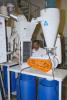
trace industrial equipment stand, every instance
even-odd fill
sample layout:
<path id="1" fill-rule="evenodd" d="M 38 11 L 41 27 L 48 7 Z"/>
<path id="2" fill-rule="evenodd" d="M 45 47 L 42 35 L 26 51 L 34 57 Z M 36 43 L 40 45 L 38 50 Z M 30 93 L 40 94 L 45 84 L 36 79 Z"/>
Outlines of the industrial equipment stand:
<path id="1" fill-rule="evenodd" d="M 53 76 L 49 74 L 42 72 L 32 68 L 26 69 L 21 72 L 21 70 L 24 68 L 19 65 L 18 66 L 10 67 L 8 67 L 8 71 L 7 70 L 8 78 L 8 100 L 10 100 L 10 74 L 11 70 L 12 72 L 26 74 L 31 75 L 43 78 L 52 79 L 53 79 Z M 62 83 L 63 79 L 67 76 L 67 70 L 61 69 L 56 69 L 54 74 L 55 76 L 55 81 L 56 79 L 59 83 L 59 100 L 61 100 L 62 88 Z M 6 65 L 8 66 L 8 64 Z"/>

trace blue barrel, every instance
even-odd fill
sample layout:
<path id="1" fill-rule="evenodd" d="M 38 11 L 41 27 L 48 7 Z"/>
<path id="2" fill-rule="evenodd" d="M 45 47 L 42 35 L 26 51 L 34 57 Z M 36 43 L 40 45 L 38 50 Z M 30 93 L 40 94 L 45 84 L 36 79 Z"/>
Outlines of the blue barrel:
<path id="1" fill-rule="evenodd" d="M 17 100 L 36 100 L 36 77 L 29 75 L 21 74 L 20 76 L 20 80 L 18 81 L 17 90 Z M 19 85 L 19 86 L 18 87 L 18 85 Z M 18 91 L 18 89 L 19 89 L 19 90 Z"/>
<path id="2" fill-rule="evenodd" d="M 20 77 L 17 78 L 16 87 L 16 98 L 17 100 L 21 100 L 20 97 L 21 99 L 20 88 Z"/>
<path id="3" fill-rule="evenodd" d="M 3 66 L 3 81 L 6 94 L 7 94 L 8 89 L 7 80 L 7 67 L 5 66 Z"/>
<path id="4" fill-rule="evenodd" d="M 10 84 L 11 88 L 10 86 L 11 93 L 12 92 L 16 91 L 16 82 L 15 73 L 14 72 L 10 72 L 10 80 L 11 86 Z M 7 94 L 8 90 L 8 85 L 7 81 L 8 83 L 7 74 L 7 66 L 3 66 L 3 78 L 4 86 L 6 94 Z"/>
<path id="5" fill-rule="evenodd" d="M 43 79 L 39 79 L 38 92 L 38 100 L 59 100 L 59 82 L 55 80 L 51 80 Z"/>

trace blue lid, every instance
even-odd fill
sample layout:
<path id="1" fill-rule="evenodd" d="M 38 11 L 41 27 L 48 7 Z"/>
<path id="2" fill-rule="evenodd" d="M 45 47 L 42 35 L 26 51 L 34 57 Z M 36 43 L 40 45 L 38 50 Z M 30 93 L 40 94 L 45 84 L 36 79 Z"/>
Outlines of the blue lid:
<path id="1" fill-rule="evenodd" d="M 57 80 L 48 80 L 44 78 L 40 78 L 39 81 L 40 85 L 51 87 L 57 86 L 59 83 Z"/>
<path id="2" fill-rule="evenodd" d="M 31 80 L 37 78 L 35 76 L 23 74 L 20 74 L 20 79 L 23 80 Z"/>

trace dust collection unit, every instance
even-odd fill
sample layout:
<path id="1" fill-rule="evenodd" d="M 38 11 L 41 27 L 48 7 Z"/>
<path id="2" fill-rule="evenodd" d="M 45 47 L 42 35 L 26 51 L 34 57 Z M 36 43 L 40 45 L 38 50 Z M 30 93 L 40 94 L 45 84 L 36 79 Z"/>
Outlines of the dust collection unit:
<path id="1" fill-rule="evenodd" d="M 20 15 L 16 16 L 12 14 L 8 15 L 14 20 L 15 31 L 17 35 L 10 38 L 13 39 L 10 41 L 11 43 L 14 38 L 15 37 L 19 37 L 19 49 L 20 47 L 19 56 L 19 64 L 23 69 L 30 68 L 30 67 L 48 74 L 52 75 L 53 77 L 52 79 L 40 78 L 38 80 L 38 84 L 36 87 L 36 76 L 34 76 L 23 74 L 19 74 L 17 79 L 15 79 L 15 74 L 14 72 L 9 74 L 11 74 L 11 92 L 16 91 L 17 93 L 17 100 L 59 100 L 59 83 L 55 78 L 54 74 L 55 70 L 60 63 L 61 65 L 62 60 L 61 53 L 61 47 L 60 34 L 59 36 L 58 31 L 60 20 L 60 12 L 58 8 L 56 8 L 56 0 L 45 0 L 44 7 L 45 8 L 40 11 L 40 16 L 36 18 L 32 18 L 32 20 L 31 21 L 27 21 L 26 17 L 24 15 Z M 31 54 L 32 48 L 32 43 L 31 39 L 34 31 L 36 27 L 40 22 L 42 28 L 44 37 L 45 39 L 46 45 L 47 46 L 42 49 L 46 50 L 46 55 L 44 52 L 40 52 L 36 54 L 35 55 L 35 51 L 33 55 Z M 6 62 L 6 47 L 5 40 L 6 42 L 5 33 L 5 17 L 1 15 L 0 20 L 3 24 L 3 30 L 1 27 L 3 34 L 4 43 L 4 47 L 1 45 L 2 50 L 0 52 L 1 55 L 0 63 Z M 8 87 L 6 83 L 7 81 L 7 68 L 4 63 L 3 69 L 4 75 L 4 86 L 7 94 L 8 90 Z M 26 58 L 23 58 L 27 56 L 27 60 Z M 2 52 L 3 50 L 3 53 L 1 53 Z M 0 24 L 1 26 L 1 22 Z M 2 38 L 1 36 L 0 38 Z M 25 61 L 26 59 L 26 63 Z M 6 79 L 5 77 L 6 75 Z"/>

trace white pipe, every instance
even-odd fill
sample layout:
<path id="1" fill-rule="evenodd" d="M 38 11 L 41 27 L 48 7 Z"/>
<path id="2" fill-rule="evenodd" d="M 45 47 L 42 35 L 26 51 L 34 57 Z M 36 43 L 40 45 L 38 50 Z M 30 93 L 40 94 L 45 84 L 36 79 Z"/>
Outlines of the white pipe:
<path id="1" fill-rule="evenodd" d="M 17 21 L 18 19 L 18 17 L 12 14 L 10 14 L 10 17 Z"/>
<path id="2" fill-rule="evenodd" d="M 56 45 L 55 44 L 56 48 L 56 56 L 58 59 L 60 65 L 62 62 L 62 57 L 61 48 L 61 44 L 60 35 L 57 36 Z"/>

